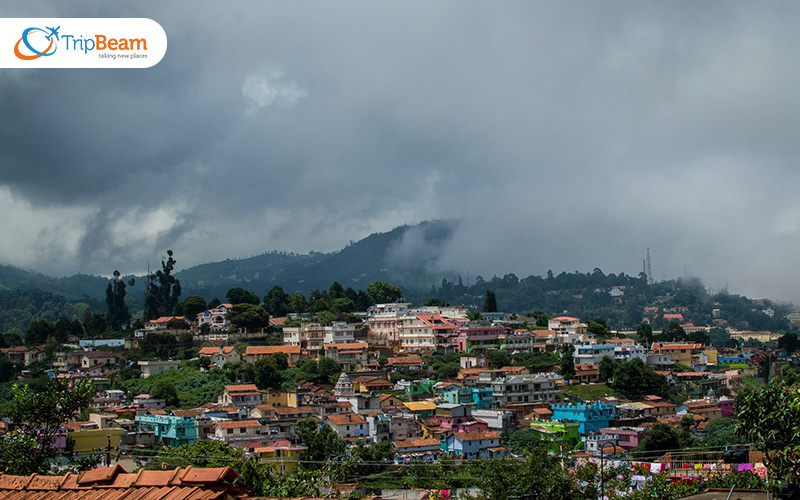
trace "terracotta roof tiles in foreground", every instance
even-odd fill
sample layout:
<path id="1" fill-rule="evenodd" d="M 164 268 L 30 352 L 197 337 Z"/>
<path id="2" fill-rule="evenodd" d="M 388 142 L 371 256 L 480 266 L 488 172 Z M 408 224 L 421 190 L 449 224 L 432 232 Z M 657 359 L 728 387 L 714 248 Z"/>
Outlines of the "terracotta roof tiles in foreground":
<path id="1" fill-rule="evenodd" d="M 64 476 L 45 476 L 41 475 L 19 476 L 0 474 L 0 498 L 11 500 L 28 500 L 50 498 L 62 500 L 100 500 L 104 498 L 113 498 L 117 500 L 154 500 L 166 498 L 173 500 L 202 500 L 233 499 L 246 492 L 230 484 L 238 475 L 231 467 L 198 469 L 190 467 L 164 471 L 141 470 L 134 474 L 128 474 L 121 466 L 95 469 L 78 474 L 69 473 Z"/>

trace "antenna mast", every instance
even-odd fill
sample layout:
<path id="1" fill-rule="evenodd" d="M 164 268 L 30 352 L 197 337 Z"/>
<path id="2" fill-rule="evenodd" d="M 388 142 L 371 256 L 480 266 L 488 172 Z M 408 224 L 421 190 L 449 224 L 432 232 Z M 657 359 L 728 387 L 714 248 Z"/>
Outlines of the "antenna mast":
<path id="1" fill-rule="evenodd" d="M 651 259 L 650 254 L 649 247 L 647 247 L 646 260 L 646 272 L 648 280 L 648 284 L 651 285 L 653 284 L 652 270 L 651 263 Z"/>

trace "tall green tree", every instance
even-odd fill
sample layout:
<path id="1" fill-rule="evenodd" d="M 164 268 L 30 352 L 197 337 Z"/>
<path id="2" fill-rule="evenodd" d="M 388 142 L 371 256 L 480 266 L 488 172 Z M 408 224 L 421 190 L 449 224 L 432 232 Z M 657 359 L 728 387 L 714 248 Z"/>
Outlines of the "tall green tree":
<path id="1" fill-rule="evenodd" d="M 276 285 L 271 289 L 269 291 L 263 300 L 264 307 L 272 317 L 282 317 L 287 315 L 290 310 L 289 296 L 284 291 L 281 287 Z"/>
<path id="2" fill-rule="evenodd" d="M 145 298 L 144 321 L 160 317 L 173 315 L 176 306 L 182 291 L 180 282 L 172 273 L 177 262 L 174 258 L 172 250 L 167 250 L 167 258 L 162 260 L 161 269 L 149 275 Z"/>
<path id="3" fill-rule="evenodd" d="M 574 346 L 571 344 L 563 344 L 560 348 L 560 375 L 566 379 L 570 379 L 575 376 L 574 353 Z"/>
<path id="4" fill-rule="evenodd" d="M 642 322 L 637 328 L 637 341 L 644 346 L 649 349 L 653 342 L 653 332 L 652 328 L 650 324 L 646 322 Z"/>
<path id="5" fill-rule="evenodd" d="M 491 290 L 487 289 L 485 293 L 485 298 L 483 306 L 483 312 L 497 312 L 498 308 L 497 303 L 495 292 Z"/>
<path id="6" fill-rule="evenodd" d="M 599 378 L 601 382 L 606 382 L 614 377 L 615 364 L 611 357 L 606 355 L 602 359 L 598 367 L 599 374 Z"/>
<path id="7" fill-rule="evenodd" d="M 121 277 L 119 270 L 114 270 L 113 274 L 113 278 L 108 284 L 106 289 L 105 298 L 107 306 L 107 320 L 109 325 L 112 330 L 121 330 L 128 327 L 131 319 L 131 315 L 128 307 L 125 301 L 126 293 L 126 283 Z M 127 284 L 132 287 L 136 283 L 132 277 Z"/>

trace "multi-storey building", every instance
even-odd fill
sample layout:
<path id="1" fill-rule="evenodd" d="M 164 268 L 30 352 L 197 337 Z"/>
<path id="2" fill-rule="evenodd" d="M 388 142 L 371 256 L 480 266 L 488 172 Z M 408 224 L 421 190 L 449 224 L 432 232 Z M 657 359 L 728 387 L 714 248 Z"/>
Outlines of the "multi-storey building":
<path id="1" fill-rule="evenodd" d="M 202 327 L 205 323 L 213 330 L 227 330 L 231 324 L 226 318 L 227 313 L 233 308 L 232 304 L 226 303 L 197 314 L 196 318 L 198 327 Z"/>
<path id="2" fill-rule="evenodd" d="M 355 325 L 350 325 L 344 322 L 334 322 L 334 323 L 323 328 L 324 332 L 324 344 L 342 344 L 355 342 Z"/>
<path id="3" fill-rule="evenodd" d="M 397 326 L 400 346 L 404 351 L 413 352 L 428 352 L 451 353 L 456 352 L 457 348 L 456 338 L 457 334 L 457 326 L 438 314 L 420 314 L 411 317 Z"/>
<path id="4" fill-rule="evenodd" d="M 395 346 L 399 345 L 399 327 L 407 320 L 414 316 L 409 310 L 410 303 L 389 303 L 387 304 L 376 304 L 368 309 L 368 325 L 370 330 L 371 342 L 377 345 Z"/>
<path id="5" fill-rule="evenodd" d="M 318 323 L 303 323 L 298 327 L 284 327 L 283 332 L 283 345 L 288 346 L 299 347 L 302 354 L 307 357 L 314 359 L 318 359 L 324 356 L 324 347 L 326 332 L 324 327 Z"/>
<path id="6" fill-rule="evenodd" d="M 563 380 L 560 375 L 553 373 L 518 375 L 498 378 L 495 372 L 481 372 L 477 382 L 477 386 L 490 387 L 493 391 L 493 398 L 499 406 L 522 403 L 543 402 L 553 402 L 561 391 L 556 382 Z"/>
<path id="7" fill-rule="evenodd" d="M 136 421 L 154 433 L 156 440 L 166 446 L 173 447 L 184 445 L 190 445 L 197 441 L 198 437 L 198 426 L 197 422 L 194 418 L 181 416 L 167 415 L 157 415 L 147 414 L 134 417 Z"/>

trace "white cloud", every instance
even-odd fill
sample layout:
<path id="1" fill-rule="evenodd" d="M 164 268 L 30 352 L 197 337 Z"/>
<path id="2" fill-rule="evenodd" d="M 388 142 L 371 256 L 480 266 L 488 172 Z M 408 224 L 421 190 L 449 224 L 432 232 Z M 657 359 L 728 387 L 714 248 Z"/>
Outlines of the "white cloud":
<path id="1" fill-rule="evenodd" d="M 252 114 L 263 108 L 276 104 L 286 107 L 291 107 L 298 101 L 307 96 L 307 92 L 294 81 L 284 81 L 284 72 L 275 70 L 264 73 L 247 75 L 242 86 L 242 93 L 248 103 L 247 114 Z"/>

